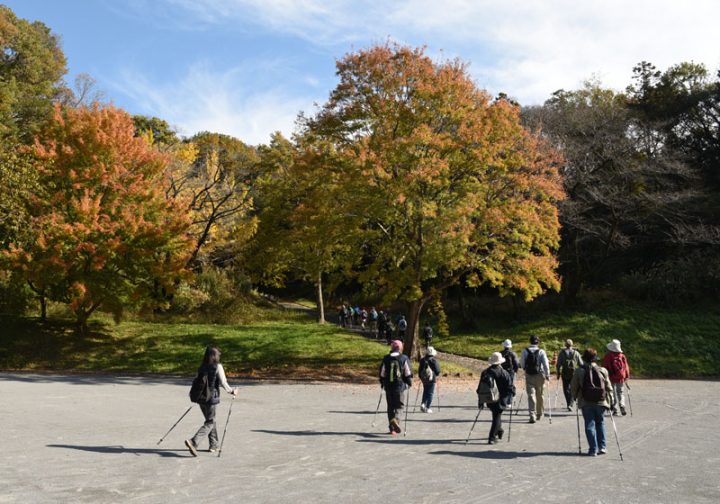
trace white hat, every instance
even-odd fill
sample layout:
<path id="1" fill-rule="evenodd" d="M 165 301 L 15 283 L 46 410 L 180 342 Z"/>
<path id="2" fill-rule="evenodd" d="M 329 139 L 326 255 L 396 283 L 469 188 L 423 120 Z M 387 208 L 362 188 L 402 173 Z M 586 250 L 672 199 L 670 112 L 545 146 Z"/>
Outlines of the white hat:
<path id="1" fill-rule="evenodd" d="M 489 365 L 491 365 L 502 364 L 506 359 L 498 352 L 494 352 L 488 360 Z"/>
<path id="2" fill-rule="evenodd" d="M 433 357 L 437 355 L 437 353 L 435 349 L 431 346 L 429 346 L 426 351 L 426 355 L 433 356 Z"/>
<path id="3" fill-rule="evenodd" d="M 607 344 L 607 349 L 613 352 L 615 352 L 622 353 L 621 344 L 620 340 L 614 339 L 613 339 L 611 343 Z"/>
<path id="4" fill-rule="evenodd" d="M 504 348 L 512 348 L 512 344 L 511 340 L 507 339 L 505 340 L 504 340 L 502 344 Z"/>

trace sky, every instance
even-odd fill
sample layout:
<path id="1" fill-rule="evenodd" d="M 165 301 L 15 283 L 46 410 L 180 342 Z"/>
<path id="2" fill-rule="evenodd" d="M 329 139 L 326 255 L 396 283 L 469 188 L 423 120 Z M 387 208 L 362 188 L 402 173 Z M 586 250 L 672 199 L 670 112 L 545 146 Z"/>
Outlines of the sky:
<path id="1" fill-rule="evenodd" d="M 556 89 L 578 89 L 587 79 L 597 79 L 605 86 L 622 91 L 631 82 L 633 65 L 646 60 L 663 69 L 686 60 L 704 64 L 714 75 L 720 67 L 720 0 L 386 0 L 382 1 L 318 0 L 0 0 L 20 17 L 43 22 L 58 36 L 68 61 L 68 83 L 83 72 L 93 77 L 107 100 L 131 113 L 163 118 L 185 137 L 201 131 L 226 133 L 254 145 L 268 142 L 274 130 L 291 136 L 298 113 L 314 114 L 337 83 L 334 62 L 348 53 L 389 41 L 425 49 L 435 60 L 458 58 L 469 64 L 469 73 L 478 85 L 493 95 L 504 92 L 524 105 L 542 104 Z"/>

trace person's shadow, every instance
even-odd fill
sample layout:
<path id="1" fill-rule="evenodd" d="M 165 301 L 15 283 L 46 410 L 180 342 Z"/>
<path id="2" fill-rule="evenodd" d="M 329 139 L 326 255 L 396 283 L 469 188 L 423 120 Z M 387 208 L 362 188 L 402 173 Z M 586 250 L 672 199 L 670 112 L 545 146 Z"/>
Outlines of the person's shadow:
<path id="1" fill-rule="evenodd" d="M 46 447 L 53 448 L 60 448 L 76 450 L 99 453 L 118 454 L 133 454 L 138 456 L 148 454 L 154 454 L 163 457 L 185 458 L 193 456 L 185 450 L 169 449 L 143 448 L 135 448 L 125 447 L 121 445 L 107 446 L 87 446 L 79 445 L 57 444 L 50 444 Z M 184 450 L 187 454 L 177 453 Z"/>

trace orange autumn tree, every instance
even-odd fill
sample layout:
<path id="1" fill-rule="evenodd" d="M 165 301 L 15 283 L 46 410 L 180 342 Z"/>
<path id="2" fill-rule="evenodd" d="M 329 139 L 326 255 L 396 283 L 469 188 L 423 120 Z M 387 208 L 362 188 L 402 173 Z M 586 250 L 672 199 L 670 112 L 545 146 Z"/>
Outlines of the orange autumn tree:
<path id="1" fill-rule="evenodd" d="M 37 138 L 31 149 L 44 194 L 35 196 L 30 203 L 35 238 L 32 243 L 13 244 L 6 255 L 40 297 L 68 303 L 76 317 L 79 331 L 86 334 L 88 317 L 98 309 L 113 313 L 118 320 L 125 306 L 148 304 L 163 287 L 170 289 L 183 270 L 192 246 L 186 234 L 190 221 L 178 202 L 166 198 L 163 189 L 163 179 L 167 163 L 166 157 L 152 149 L 144 139 L 134 137 L 133 118 L 115 107 L 68 109 L 56 108 L 53 119 Z"/>
<path id="2" fill-rule="evenodd" d="M 318 146 L 330 144 L 342 161 L 328 171 L 326 179 L 335 181 L 325 197 L 338 203 L 336 210 L 364 232 L 356 250 L 363 256 L 354 272 L 359 280 L 382 294 L 386 302 L 406 301 L 408 325 L 404 351 L 411 355 L 416 344 L 420 314 L 428 301 L 439 298 L 443 290 L 462 281 L 470 286 L 490 285 L 504 294 L 519 294 L 530 300 L 549 288 L 559 290 L 555 252 L 559 243 L 559 226 L 556 202 L 564 196 L 558 172 L 559 156 L 539 138 L 521 127 L 518 107 L 505 99 L 494 100 L 475 85 L 460 61 L 433 62 L 422 50 L 387 44 L 345 55 L 336 65 L 340 81 L 319 113 L 305 123 L 307 138 L 317 138 Z M 343 195 L 334 196 L 331 191 L 341 191 Z"/>

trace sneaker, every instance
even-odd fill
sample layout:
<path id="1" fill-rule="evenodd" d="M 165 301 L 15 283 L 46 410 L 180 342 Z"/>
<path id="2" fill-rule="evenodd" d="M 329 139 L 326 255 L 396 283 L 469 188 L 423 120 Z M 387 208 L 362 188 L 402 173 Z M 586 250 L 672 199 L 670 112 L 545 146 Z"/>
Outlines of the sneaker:
<path id="1" fill-rule="evenodd" d="M 420 410 L 423 412 L 427 412 L 427 409 L 424 403 L 423 402 L 420 406 Z"/>
<path id="2" fill-rule="evenodd" d="M 211 453 L 214 453 L 218 451 L 218 447 L 216 446 L 212 447 L 210 447 L 208 451 Z"/>
<path id="3" fill-rule="evenodd" d="M 611 410 L 612 414 L 612 415 L 616 415 L 618 414 L 618 410 L 617 409 L 613 407 Z"/>
<path id="4" fill-rule="evenodd" d="M 605 448 L 601 448 L 598 452 L 598 455 L 603 455 L 607 453 L 606 449 Z"/>
<path id="5" fill-rule="evenodd" d="M 588 450 L 587 455 L 593 457 L 597 456 L 597 453 L 594 451 L 589 451 Z"/>
<path id="6" fill-rule="evenodd" d="M 573 408 L 572 410 L 572 406 L 568 406 L 567 409 L 568 412 L 572 412 Z"/>
<path id="7" fill-rule="evenodd" d="M 532 424 L 536 423 L 536 421 L 534 417 L 530 417 L 529 422 L 531 424 Z"/>
<path id="8" fill-rule="evenodd" d="M 390 429 L 396 433 L 400 433 L 401 431 L 400 424 L 399 426 L 399 421 L 395 418 L 393 418 L 390 423 Z"/>
<path id="9" fill-rule="evenodd" d="M 492 445 L 497 444 L 497 439 L 495 438 L 489 438 L 488 443 L 488 444 Z"/>
<path id="10" fill-rule="evenodd" d="M 625 408 L 621 406 L 620 411 L 622 416 L 626 416 L 627 414 L 627 412 Z"/>
<path id="11" fill-rule="evenodd" d="M 434 412 L 433 411 L 431 408 L 427 408 L 425 411 L 425 412 L 430 414 Z"/>
<path id="12" fill-rule="evenodd" d="M 196 447 L 195 446 L 192 440 L 185 440 L 184 442 L 186 446 L 190 452 L 194 457 L 198 456 Z"/>
<path id="13" fill-rule="evenodd" d="M 498 439 L 502 439 L 504 434 L 504 430 L 500 429 L 497 433 L 497 437 Z"/>

